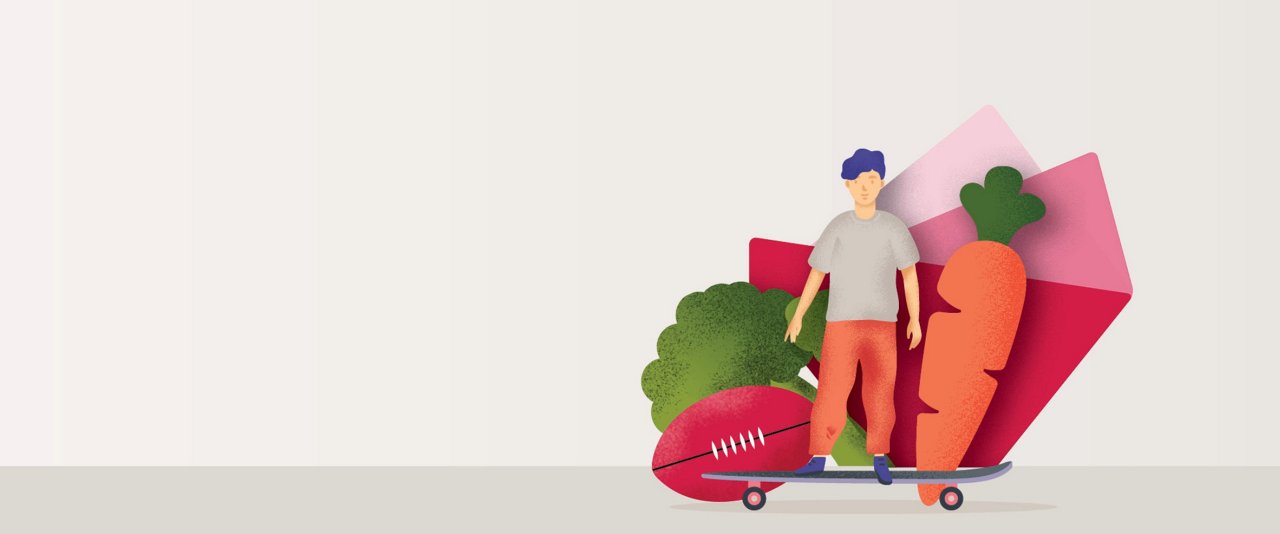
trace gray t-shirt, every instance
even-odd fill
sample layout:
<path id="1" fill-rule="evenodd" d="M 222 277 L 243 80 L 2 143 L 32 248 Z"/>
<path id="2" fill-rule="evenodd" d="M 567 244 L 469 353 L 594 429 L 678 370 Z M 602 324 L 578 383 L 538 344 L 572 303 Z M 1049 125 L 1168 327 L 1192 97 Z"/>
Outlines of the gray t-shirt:
<path id="1" fill-rule="evenodd" d="M 811 267 L 830 274 L 829 302 L 826 317 L 827 321 L 860 320 L 897 321 L 898 299 L 896 284 L 896 271 L 909 267 L 919 261 L 919 253 L 912 237 L 904 223 L 891 213 L 879 209 L 870 220 L 859 219 L 851 209 L 839 214 L 829 223 L 814 246 L 808 261 Z"/>

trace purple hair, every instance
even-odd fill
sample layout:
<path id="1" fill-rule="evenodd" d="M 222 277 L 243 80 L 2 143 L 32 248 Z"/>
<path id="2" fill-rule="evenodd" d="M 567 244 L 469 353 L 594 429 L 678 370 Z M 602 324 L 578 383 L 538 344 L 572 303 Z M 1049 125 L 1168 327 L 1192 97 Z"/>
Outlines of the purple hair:
<path id="1" fill-rule="evenodd" d="M 883 180 L 885 177 L 885 167 L 884 156 L 882 152 L 859 148 L 854 154 L 843 162 L 841 177 L 846 180 L 855 180 L 860 173 L 875 170 Z"/>

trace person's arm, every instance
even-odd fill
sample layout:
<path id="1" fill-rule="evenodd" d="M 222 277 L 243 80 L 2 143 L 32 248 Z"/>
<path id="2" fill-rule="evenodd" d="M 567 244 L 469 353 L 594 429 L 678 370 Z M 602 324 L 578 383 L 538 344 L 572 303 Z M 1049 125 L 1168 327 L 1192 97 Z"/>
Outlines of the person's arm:
<path id="1" fill-rule="evenodd" d="M 795 342 L 800 332 L 804 315 L 814 299 L 827 273 L 819 270 L 812 267 L 801 296 L 794 315 L 788 326 L 787 331 L 784 335 L 784 340 Z"/>
<path id="2" fill-rule="evenodd" d="M 902 270 L 904 293 L 909 316 L 909 322 L 906 334 L 910 342 L 909 349 L 915 349 L 924 337 L 919 320 L 919 287 L 915 264 L 913 264 Z"/>

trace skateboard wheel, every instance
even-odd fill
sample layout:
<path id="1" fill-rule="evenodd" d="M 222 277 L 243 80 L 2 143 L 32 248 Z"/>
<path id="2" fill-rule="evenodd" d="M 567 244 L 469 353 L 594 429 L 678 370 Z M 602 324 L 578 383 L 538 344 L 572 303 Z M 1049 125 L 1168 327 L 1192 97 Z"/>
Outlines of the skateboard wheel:
<path id="1" fill-rule="evenodd" d="M 766 499 L 766 493 L 759 487 L 749 487 L 744 491 L 742 499 L 744 506 L 748 509 L 753 511 L 758 510 L 764 507 Z"/>
<path id="2" fill-rule="evenodd" d="M 950 486 L 943 489 L 940 495 L 939 501 L 942 507 L 949 511 L 953 511 L 959 509 L 963 503 L 964 498 L 962 493 L 956 486 Z"/>

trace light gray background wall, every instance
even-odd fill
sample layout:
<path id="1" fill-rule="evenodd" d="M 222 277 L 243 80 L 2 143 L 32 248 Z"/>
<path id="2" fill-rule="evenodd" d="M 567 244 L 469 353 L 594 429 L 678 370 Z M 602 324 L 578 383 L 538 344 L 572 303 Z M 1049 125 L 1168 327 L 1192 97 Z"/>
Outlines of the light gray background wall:
<path id="1" fill-rule="evenodd" d="M 809 242 L 844 201 L 831 188 L 839 160 L 860 145 L 886 150 L 892 175 L 984 104 L 995 105 L 1045 169 L 1092 150 L 1102 159 L 1135 287 L 1135 298 L 1010 456 L 1025 465 L 1275 464 L 1278 352 L 1270 343 L 1280 289 L 1270 272 L 1278 251 L 1269 203 L 1280 195 L 1269 157 L 1278 140 L 1277 10 L 1271 3 L 1139 2 L 724 2 L 92 1 L 6 2 L 0 13 L 0 464 L 210 464 L 643 465 L 657 439 L 638 380 L 680 296 L 715 283 L 746 279 L 746 241 L 754 236 Z"/>

